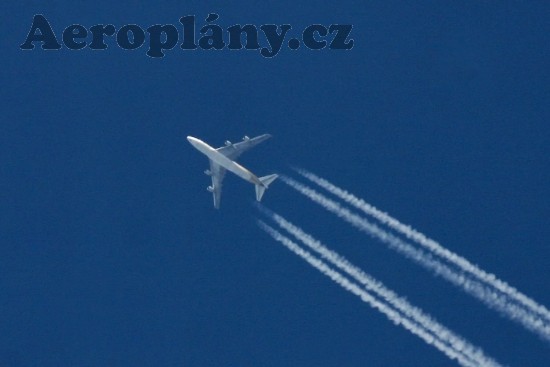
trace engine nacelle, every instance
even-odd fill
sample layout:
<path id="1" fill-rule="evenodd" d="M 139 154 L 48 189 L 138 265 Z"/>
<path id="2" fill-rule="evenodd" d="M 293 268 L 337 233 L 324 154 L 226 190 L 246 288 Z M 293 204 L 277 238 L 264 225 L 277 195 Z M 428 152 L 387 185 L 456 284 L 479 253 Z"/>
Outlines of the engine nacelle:
<path id="1" fill-rule="evenodd" d="M 212 172 L 208 169 L 207 168 L 204 172 L 205 175 L 211 176 L 212 174 Z"/>
<path id="2" fill-rule="evenodd" d="M 228 140 L 226 140 L 225 143 L 226 146 L 230 146 L 233 144 Z"/>
<path id="3" fill-rule="evenodd" d="M 214 187 L 212 186 L 208 186 L 207 189 L 208 192 L 213 192 L 214 191 Z"/>
<path id="4" fill-rule="evenodd" d="M 245 141 L 247 141 L 251 139 L 249 137 L 245 135 L 242 140 Z"/>

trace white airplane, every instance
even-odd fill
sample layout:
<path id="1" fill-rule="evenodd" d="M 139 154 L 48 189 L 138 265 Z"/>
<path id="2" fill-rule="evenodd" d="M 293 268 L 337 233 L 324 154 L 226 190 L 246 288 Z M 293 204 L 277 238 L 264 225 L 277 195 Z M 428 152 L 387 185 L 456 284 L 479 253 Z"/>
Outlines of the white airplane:
<path id="1" fill-rule="evenodd" d="M 209 158 L 210 168 L 204 171 L 205 174 L 211 176 L 212 181 L 212 185 L 207 187 L 207 190 L 213 193 L 214 207 L 219 210 L 221 193 L 222 183 L 226 170 L 228 170 L 247 181 L 251 182 L 255 185 L 256 197 L 257 201 L 260 201 L 269 184 L 275 180 L 279 175 L 273 174 L 259 178 L 251 172 L 236 162 L 234 160 L 245 151 L 270 138 L 270 134 L 265 134 L 249 139 L 246 135 L 241 142 L 233 144 L 229 141 L 225 141 L 225 146 L 215 149 L 204 142 L 188 135 L 187 139 L 194 147 Z"/>

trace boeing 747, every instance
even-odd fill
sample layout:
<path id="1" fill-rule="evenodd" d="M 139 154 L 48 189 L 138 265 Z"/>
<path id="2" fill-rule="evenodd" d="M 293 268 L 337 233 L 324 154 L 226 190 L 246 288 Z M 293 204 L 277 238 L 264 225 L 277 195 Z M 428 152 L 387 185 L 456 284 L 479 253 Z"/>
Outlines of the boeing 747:
<path id="1" fill-rule="evenodd" d="M 241 142 L 234 144 L 228 141 L 225 142 L 225 146 L 215 149 L 204 142 L 188 135 L 187 139 L 195 148 L 208 157 L 210 165 L 210 169 L 204 170 L 205 174 L 211 176 L 212 181 L 212 185 L 207 187 L 207 190 L 213 193 L 214 208 L 219 209 L 220 203 L 222 183 L 226 170 L 228 170 L 247 181 L 255 185 L 256 196 L 256 200 L 260 201 L 265 191 L 268 187 L 279 175 L 273 174 L 262 177 L 258 177 L 235 161 L 235 159 L 245 151 L 270 138 L 270 134 L 264 134 L 251 139 L 245 136 Z"/>

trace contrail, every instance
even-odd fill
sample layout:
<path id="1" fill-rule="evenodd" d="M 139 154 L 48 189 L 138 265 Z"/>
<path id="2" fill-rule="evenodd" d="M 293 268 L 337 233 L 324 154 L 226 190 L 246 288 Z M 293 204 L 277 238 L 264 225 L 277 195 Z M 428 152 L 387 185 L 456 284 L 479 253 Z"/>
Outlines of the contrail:
<path id="1" fill-rule="evenodd" d="M 403 224 L 393 217 L 370 204 L 324 179 L 306 170 L 295 168 L 295 171 L 307 179 L 325 189 L 332 194 L 338 197 L 358 209 L 369 215 L 424 247 L 430 251 L 456 266 L 476 279 L 493 287 L 504 294 L 512 300 L 520 304 L 533 314 L 542 319 L 541 322 L 547 326 L 550 324 L 550 312 L 545 306 L 541 305 L 505 282 L 497 278 L 494 274 L 488 273 L 469 261 L 465 258 L 445 248 L 435 240 L 429 238 L 409 225 Z"/>
<path id="2" fill-rule="evenodd" d="M 259 227 L 277 241 L 281 243 L 286 247 L 346 290 L 359 297 L 373 308 L 381 312 L 391 321 L 397 325 L 402 325 L 405 329 L 418 336 L 428 344 L 432 345 L 442 352 L 451 359 L 456 360 L 461 366 L 500 366 L 497 362 L 488 357 L 482 356 L 471 357 L 443 342 L 439 338 L 408 318 L 403 316 L 397 311 L 383 302 L 382 302 L 338 272 L 333 269 L 324 262 L 311 254 L 273 228 L 261 221 L 258 222 Z"/>
<path id="3" fill-rule="evenodd" d="M 481 301 L 490 307 L 500 312 L 512 320 L 515 320 L 531 331 L 537 334 L 546 340 L 550 342 L 550 327 L 530 312 L 512 302 L 501 293 L 455 270 L 436 259 L 430 254 L 418 249 L 360 216 L 353 213 L 336 202 L 328 198 L 309 187 L 285 176 L 281 176 L 282 181 L 302 194 L 360 230 L 387 244 L 392 249 L 400 253 L 445 279 Z"/>
<path id="4" fill-rule="evenodd" d="M 496 363 L 488 359 L 480 349 L 472 345 L 467 341 L 439 323 L 420 309 L 414 306 L 391 290 L 387 288 L 384 284 L 367 274 L 334 251 L 329 249 L 317 240 L 279 215 L 270 211 L 260 205 L 260 209 L 283 229 L 338 268 L 344 271 L 365 287 L 366 290 L 374 293 L 385 301 L 390 305 L 446 343 L 451 346 L 457 351 L 462 353 L 469 359 L 481 365 L 490 365 Z"/>

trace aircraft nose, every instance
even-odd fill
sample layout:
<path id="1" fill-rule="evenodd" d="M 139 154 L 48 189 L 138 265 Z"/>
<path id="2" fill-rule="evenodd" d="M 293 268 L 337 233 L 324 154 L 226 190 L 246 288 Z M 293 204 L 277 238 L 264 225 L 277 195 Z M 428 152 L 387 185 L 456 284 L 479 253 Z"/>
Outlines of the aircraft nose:
<path id="1" fill-rule="evenodd" d="M 200 150 L 199 146 L 201 146 L 202 145 L 200 140 L 196 138 L 191 136 L 187 136 L 187 139 L 191 145 L 195 147 L 195 148 Z"/>

